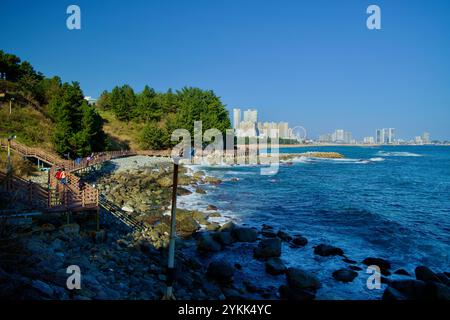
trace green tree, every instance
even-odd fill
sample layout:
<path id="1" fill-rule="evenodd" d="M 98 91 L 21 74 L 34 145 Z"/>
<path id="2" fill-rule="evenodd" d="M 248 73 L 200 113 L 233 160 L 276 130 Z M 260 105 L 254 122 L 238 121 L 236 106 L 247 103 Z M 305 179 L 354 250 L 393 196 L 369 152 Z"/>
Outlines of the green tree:
<path id="1" fill-rule="evenodd" d="M 143 129 L 141 133 L 140 140 L 140 144 L 143 149 L 158 150 L 165 149 L 170 146 L 170 137 L 168 131 L 164 128 L 159 127 L 157 123 L 149 122 Z"/>
<path id="2" fill-rule="evenodd" d="M 108 91 L 104 90 L 100 96 L 96 104 L 100 109 L 105 110 L 111 110 L 112 108 L 111 99 L 111 95 Z"/>
<path id="3" fill-rule="evenodd" d="M 150 88 L 149 86 L 145 86 L 144 89 L 137 97 L 136 118 L 145 122 L 150 121 L 156 121 L 156 122 L 160 120 L 162 116 L 162 111 L 160 105 L 156 99 L 157 95 L 154 89 Z"/>
<path id="4" fill-rule="evenodd" d="M 212 128 L 216 128 L 225 134 L 226 129 L 230 129 L 231 125 L 228 112 L 218 96 L 216 96 L 212 90 L 202 90 L 198 88 L 184 88 L 179 91 L 178 90 L 176 95 L 178 108 L 175 117 L 168 121 L 167 125 L 169 130 L 172 131 L 175 129 L 182 128 L 189 130 L 193 138 L 194 121 L 202 121 L 202 128 L 203 132 Z"/>
<path id="5" fill-rule="evenodd" d="M 136 97 L 134 92 L 132 88 L 128 85 L 124 85 L 121 87 L 116 87 L 112 90 L 111 97 L 111 106 L 113 111 L 118 120 L 129 122 L 131 120 L 134 114 L 136 106 Z"/>

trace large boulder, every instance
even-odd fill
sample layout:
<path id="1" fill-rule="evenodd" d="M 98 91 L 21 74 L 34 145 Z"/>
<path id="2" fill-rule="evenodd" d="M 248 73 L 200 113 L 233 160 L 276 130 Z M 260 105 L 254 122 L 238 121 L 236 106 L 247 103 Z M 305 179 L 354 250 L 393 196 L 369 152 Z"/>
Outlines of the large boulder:
<path id="1" fill-rule="evenodd" d="M 406 300 L 406 297 L 399 291 L 392 287 L 388 286 L 385 290 L 382 297 L 383 300 L 393 301 Z"/>
<path id="2" fill-rule="evenodd" d="M 219 230 L 223 232 L 228 231 L 226 232 L 231 232 L 232 230 L 236 228 L 236 224 L 232 221 L 230 221 L 221 226 L 221 228 Z"/>
<path id="3" fill-rule="evenodd" d="M 277 233 L 277 236 L 283 241 L 288 242 L 292 240 L 292 237 L 288 234 L 285 232 L 281 230 L 280 229 Z"/>
<path id="4" fill-rule="evenodd" d="M 447 286 L 441 283 L 433 282 L 428 282 L 425 287 L 424 293 L 425 297 L 425 299 L 438 300 L 450 300 L 450 287 Z"/>
<path id="5" fill-rule="evenodd" d="M 225 232 L 218 232 L 212 233 L 212 235 L 213 239 L 224 246 L 229 245 L 230 245 L 235 242 L 235 241 L 231 235 L 231 233 L 229 232 Z"/>
<path id="6" fill-rule="evenodd" d="M 266 272 L 272 275 L 277 275 L 284 274 L 286 271 L 286 267 L 280 258 L 276 257 L 275 257 L 268 259 L 265 264 L 265 268 Z"/>
<path id="7" fill-rule="evenodd" d="M 208 234 L 204 233 L 199 236 L 197 240 L 197 248 L 199 251 L 206 252 L 217 252 L 221 250 L 221 245 L 217 242 Z"/>
<path id="8" fill-rule="evenodd" d="M 334 278 L 338 281 L 348 283 L 348 282 L 352 282 L 358 275 L 358 273 L 352 270 L 348 269 L 341 269 L 337 270 L 332 274 Z"/>
<path id="9" fill-rule="evenodd" d="M 390 275 L 389 269 L 391 268 L 391 263 L 387 260 L 380 258 L 369 257 L 365 259 L 364 259 L 362 263 L 368 266 L 374 265 L 379 267 L 382 274 L 387 276 Z"/>
<path id="10" fill-rule="evenodd" d="M 204 179 L 205 182 L 208 183 L 215 185 L 217 185 L 221 183 L 222 181 L 219 179 L 214 177 L 208 176 L 207 175 Z"/>
<path id="11" fill-rule="evenodd" d="M 420 267 L 416 267 L 415 271 L 415 275 L 417 280 L 421 280 L 427 282 L 431 281 L 440 283 L 441 281 L 439 277 L 430 269 L 428 267 L 422 266 L 418 266 Z"/>
<path id="12" fill-rule="evenodd" d="M 448 286 L 450 286 L 450 278 L 443 273 L 439 273 L 435 275 L 439 278 L 442 283 Z"/>
<path id="13" fill-rule="evenodd" d="M 254 249 L 254 255 L 256 258 L 263 259 L 267 259 L 273 257 L 279 257 L 281 254 L 281 240 L 277 238 L 267 238 L 269 239 L 264 239 L 260 241 L 257 248 Z"/>
<path id="14" fill-rule="evenodd" d="M 306 271 L 301 269 L 292 267 L 287 269 L 287 273 L 286 274 L 287 280 L 289 287 L 293 288 L 306 289 L 316 290 L 320 288 L 320 282 L 312 275 Z"/>
<path id="15" fill-rule="evenodd" d="M 197 171 L 193 173 L 193 178 L 197 180 L 201 180 L 205 175 L 205 172 L 203 171 Z"/>
<path id="16" fill-rule="evenodd" d="M 235 269 L 228 261 L 221 259 L 217 260 L 215 260 L 211 262 L 208 266 L 207 271 L 207 275 L 212 278 L 219 281 L 231 281 L 235 271 Z"/>
<path id="17" fill-rule="evenodd" d="M 201 194 L 205 194 L 207 193 L 203 188 L 199 187 L 198 186 L 195 190 L 195 192 Z"/>
<path id="18" fill-rule="evenodd" d="M 327 256 L 335 256 L 337 255 L 342 256 L 344 253 L 345 252 L 341 249 L 340 248 L 325 244 L 318 244 L 314 249 L 314 253 L 318 255 L 326 257 Z"/>
<path id="19" fill-rule="evenodd" d="M 182 187 L 178 187 L 177 190 L 177 195 L 179 196 L 190 195 L 192 192 L 191 191 L 187 189 Z"/>
<path id="20" fill-rule="evenodd" d="M 207 214 L 199 211 L 193 211 L 192 216 L 193 218 L 201 224 L 206 225 L 208 216 Z"/>
<path id="21" fill-rule="evenodd" d="M 200 225 L 199 224 L 192 216 L 188 215 L 182 215 L 178 216 L 177 214 L 177 230 L 183 235 L 190 235 L 194 233 L 200 229 Z"/>
<path id="22" fill-rule="evenodd" d="M 391 281 L 389 285 L 395 289 L 403 295 L 406 299 L 413 300 L 424 299 L 425 295 L 425 286 L 426 286 L 425 282 L 424 282 L 420 280 L 393 280 L 395 281 Z"/>
<path id="23" fill-rule="evenodd" d="M 291 246 L 296 247 L 302 247 L 306 246 L 308 242 L 307 238 L 303 237 L 304 236 L 296 235 L 292 241 Z"/>
<path id="24" fill-rule="evenodd" d="M 234 228 L 231 232 L 231 234 L 236 241 L 239 242 L 254 242 L 257 240 L 258 234 L 256 229 L 243 227 L 237 227 L 239 228 Z"/>

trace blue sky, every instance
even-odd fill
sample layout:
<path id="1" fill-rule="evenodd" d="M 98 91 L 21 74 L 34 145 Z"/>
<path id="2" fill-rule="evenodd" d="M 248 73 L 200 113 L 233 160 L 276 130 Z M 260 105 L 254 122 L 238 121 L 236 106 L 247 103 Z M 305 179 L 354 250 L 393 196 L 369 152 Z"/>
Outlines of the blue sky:
<path id="1" fill-rule="evenodd" d="M 258 108 L 261 120 L 288 121 L 291 126 L 303 125 L 312 137 L 341 128 L 351 131 L 357 138 L 372 135 L 377 127 L 395 127 L 399 137 L 409 138 L 428 130 L 433 138 L 450 139 L 450 0 L 421 1 L 301 0 L 289 1 L 217 0 L 77 1 L 39 1 L 3 0 L 0 11 L 0 49 L 15 54 L 30 62 L 47 76 L 60 75 L 64 81 L 79 81 L 85 94 L 96 97 L 105 89 L 127 83 L 137 90 L 148 84 L 158 90 L 178 89 L 184 86 L 194 86 L 214 90 L 228 107 Z M 366 28 L 366 8 L 371 4 L 380 5 L 382 12 L 382 30 L 372 31 Z M 66 9 L 72 3 L 81 7 L 82 30 L 69 31 L 66 27 Z"/>

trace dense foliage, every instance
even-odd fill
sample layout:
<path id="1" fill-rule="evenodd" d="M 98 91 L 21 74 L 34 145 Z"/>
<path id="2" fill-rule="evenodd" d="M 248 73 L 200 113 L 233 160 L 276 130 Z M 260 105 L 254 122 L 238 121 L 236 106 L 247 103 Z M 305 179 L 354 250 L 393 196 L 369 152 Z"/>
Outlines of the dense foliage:
<path id="1" fill-rule="evenodd" d="M 88 105 L 78 83 L 62 83 L 60 77 L 46 78 L 40 73 L 36 72 L 28 62 L 22 62 L 17 56 L 0 51 L 0 67 L 1 89 L 7 92 L 10 98 L 16 98 L 17 103 L 21 103 L 30 104 L 47 114 L 53 123 L 52 129 L 51 140 L 57 152 L 71 157 L 84 156 L 94 151 L 104 150 L 106 143 L 106 136 L 102 128 L 103 124 L 101 118 L 94 107 Z M 9 133 L 15 133 L 22 142 L 39 141 L 36 135 L 42 135 L 42 132 L 34 132 L 32 128 L 38 128 L 29 117 L 25 117 L 20 109 L 15 110 L 11 116 L 5 114 L 5 127 L 10 123 Z M 16 117 L 21 115 L 22 126 L 14 125 Z"/>
<path id="2" fill-rule="evenodd" d="M 193 138 L 194 121 L 202 121 L 202 132 L 214 127 L 223 133 L 231 127 L 228 112 L 218 96 L 212 91 L 186 87 L 174 93 L 170 90 L 164 93 L 159 93 L 147 86 L 139 93 L 135 94 L 131 86 L 125 85 L 121 87 L 116 86 L 111 92 L 104 91 L 99 99 L 97 106 L 104 110 L 111 111 L 118 119 L 125 121 L 144 122 L 145 126 L 139 137 L 141 147 L 145 149 L 162 149 L 170 147 L 173 143 L 170 139 L 171 133 L 176 129 L 186 129 L 190 131 Z"/>
<path id="3" fill-rule="evenodd" d="M 0 91 L 6 91 L 9 95 L 25 101 L 24 105 L 31 105 L 52 121 L 51 140 L 53 147 L 59 154 L 72 157 L 84 156 L 94 151 L 103 151 L 116 140 L 120 140 L 120 136 L 113 136 L 112 132 L 108 131 L 109 140 L 103 129 L 104 121 L 100 114 L 110 114 L 121 127 L 140 128 L 131 139 L 139 141 L 139 147 L 146 149 L 167 149 L 177 142 L 171 142 L 171 133 L 176 129 L 186 129 L 190 131 L 193 139 L 194 121 L 202 121 L 203 132 L 211 128 L 215 128 L 225 134 L 225 130 L 231 127 L 228 112 L 218 96 L 213 91 L 187 87 L 177 91 L 158 92 L 146 85 L 141 92 L 135 92 L 131 86 L 127 85 L 113 87 L 112 92 L 104 91 L 98 100 L 95 107 L 88 105 L 79 84 L 75 82 L 71 83 L 63 83 L 59 77 L 48 78 L 38 72 L 26 61 L 22 62 L 17 56 L 0 51 Z M 23 132 L 10 132 L 22 137 Z M 116 130 L 121 133 L 126 130 Z"/>

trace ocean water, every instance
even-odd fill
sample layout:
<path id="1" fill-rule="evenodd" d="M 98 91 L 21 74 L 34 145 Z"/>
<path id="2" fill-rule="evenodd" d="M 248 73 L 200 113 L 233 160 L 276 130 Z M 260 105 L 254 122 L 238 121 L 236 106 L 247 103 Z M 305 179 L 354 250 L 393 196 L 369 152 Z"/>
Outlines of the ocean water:
<path id="1" fill-rule="evenodd" d="M 302 268 L 315 274 L 323 284 L 317 295 L 318 299 L 376 299 L 382 295 L 384 284 L 381 290 L 369 290 L 365 284 L 369 275 L 360 261 L 369 256 L 385 258 L 393 263 L 392 272 L 402 267 L 413 275 L 415 266 L 425 265 L 436 271 L 450 271 L 450 147 L 428 146 L 396 146 L 392 147 L 325 147 L 280 149 L 285 153 L 299 153 L 309 151 L 333 151 L 345 154 L 346 160 L 315 159 L 300 157 L 295 160 L 292 165 L 282 164 L 277 175 L 261 176 L 259 167 L 249 166 L 195 167 L 224 180 L 219 186 L 207 186 L 208 194 L 203 196 L 195 195 L 180 201 L 181 205 L 204 209 L 208 203 L 215 204 L 226 218 L 231 218 L 240 223 L 260 228 L 262 224 L 272 225 L 276 230 L 281 229 L 293 235 L 300 234 L 309 239 L 307 247 L 294 249 L 284 244 L 281 259 L 288 265 Z M 342 248 L 349 258 L 357 261 L 363 269 L 351 284 L 340 283 L 332 278 L 332 272 L 348 265 L 339 257 L 318 257 L 313 254 L 313 246 L 321 243 L 327 243 Z M 264 266 L 251 258 L 251 246 L 232 248 L 223 253 L 246 267 L 242 270 L 255 281 L 276 287 L 285 281 L 283 276 L 269 276 L 264 273 Z M 394 275 L 390 279 L 398 279 L 403 277 Z M 239 181 L 230 181 L 237 177 Z"/>

